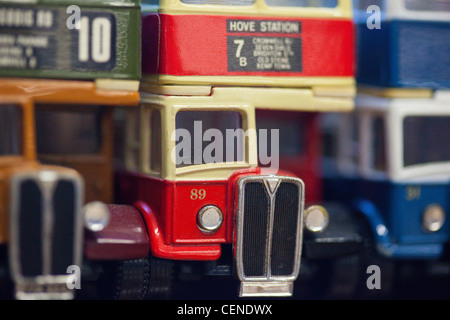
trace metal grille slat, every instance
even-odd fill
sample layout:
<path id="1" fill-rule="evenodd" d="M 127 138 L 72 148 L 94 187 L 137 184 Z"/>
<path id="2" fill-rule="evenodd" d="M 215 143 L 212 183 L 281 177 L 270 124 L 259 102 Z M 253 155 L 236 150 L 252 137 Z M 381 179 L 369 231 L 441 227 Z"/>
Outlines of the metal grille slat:
<path id="1" fill-rule="evenodd" d="M 37 183 L 32 180 L 26 180 L 20 185 L 19 200 L 18 222 L 19 234 L 18 242 L 19 248 L 19 258 L 22 274 L 25 276 L 36 276 L 42 274 L 43 266 L 42 241 L 42 224 L 43 206 L 41 192 Z"/>
<path id="2" fill-rule="evenodd" d="M 274 219 L 272 242 L 271 263 L 271 272 L 272 276 L 288 276 L 293 275 L 296 256 L 297 240 L 297 232 L 299 208 L 299 188 L 296 184 L 284 182 L 280 184 L 280 185 L 277 191 L 275 200 Z"/>
<path id="3" fill-rule="evenodd" d="M 75 187 L 72 181 L 60 180 L 57 185 L 52 199 L 54 212 L 54 222 L 52 246 L 52 262 L 51 267 L 52 274 L 57 275 L 66 274 L 67 267 L 74 264 L 74 242 L 75 236 L 74 232 L 75 218 Z"/>
<path id="4" fill-rule="evenodd" d="M 267 271 L 266 260 L 267 262 L 267 254 L 266 249 L 269 218 L 270 200 L 267 194 L 265 186 L 262 182 L 250 182 L 245 185 L 245 200 L 244 210 L 245 214 L 243 222 L 243 241 L 242 245 L 243 253 L 242 257 L 243 261 L 244 273 L 246 277 L 253 277 L 264 276 Z"/>

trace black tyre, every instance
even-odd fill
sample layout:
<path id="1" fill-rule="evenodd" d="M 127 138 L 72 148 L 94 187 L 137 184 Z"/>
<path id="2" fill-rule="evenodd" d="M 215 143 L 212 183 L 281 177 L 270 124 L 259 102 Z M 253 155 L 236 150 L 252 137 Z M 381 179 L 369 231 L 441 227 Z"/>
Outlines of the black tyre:
<path id="1" fill-rule="evenodd" d="M 145 281 L 144 286 L 145 293 L 144 295 L 144 299 L 168 299 L 170 296 L 173 282 L 174 274 L 174 265 L 173 261 L 162 259 L 152 258 L 149 259 L 149 269 L 148 276 Z"/>
<path id="2" fill-rule="evenodd" d="M 103 265 L 103 273 L 98 282 L 98 294 L 101 299 L 128 300 L 142 300 L 146 293 L 146 285 L 149 275 L 149 261 L 146 257 L 145 259 L 139 259 L 119 261 L 108 262 Z"/>

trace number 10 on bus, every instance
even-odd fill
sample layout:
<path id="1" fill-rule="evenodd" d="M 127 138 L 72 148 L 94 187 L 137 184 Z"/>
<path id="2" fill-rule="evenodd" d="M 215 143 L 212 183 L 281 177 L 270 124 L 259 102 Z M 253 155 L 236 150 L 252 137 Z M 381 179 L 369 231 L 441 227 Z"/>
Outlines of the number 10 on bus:
<path id="1" fill-rule="evenodd" d="M 78 59 L 82 62 L 87 62 L 91 59 L 97 63 L 105 63 L 110 61 L 111 57 L 111 48 L 112 28 L 111 21 L 105 17 L 97 17 L 91 20 L 88 16 L 83 16 L 80 20 L 80 24 L 78 42 Z"/>

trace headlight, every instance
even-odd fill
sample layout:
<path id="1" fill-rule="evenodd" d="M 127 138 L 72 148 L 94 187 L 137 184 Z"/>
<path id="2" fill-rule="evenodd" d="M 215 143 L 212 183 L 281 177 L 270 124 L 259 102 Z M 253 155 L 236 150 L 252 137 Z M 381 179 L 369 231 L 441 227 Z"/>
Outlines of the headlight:
<path id="1" fill-rule="evenodd" d="M 433 205 L 428 206 L 425 210 L 423 214 L 423 226 L 426 231 L 431 232 L 435 232 L 441 229 L 445 221 L 445 213 L 443 209 L 440 205 L 433 204 Z"/>
<path id="2" fill-rule="evenodd" d="M 84 210 L 84 220 L 86 228 L 92 231 L 97 232 L 103 230 L 108 224 L 110 220 L 110 213 L 108 208 L 103 202 L 95 201 L 97 202 L 92 202 L 85 205 Z"/>
<path id="3" fill-rule="evenodd" d="M 217 231 L 221 227 L 223 220 L 223 215 L 220 209 L 213 205 L 209 205 L 204 207 L 198 212 L 197 219 L 197 224 L 200 230 L 205 233 L 212 233 Z"/>
<path id="4" fill-rule="evenodd" d="M 315 205 L 317 206 L 312 206 L 307 209 L 305 215 L 305 225 L 308 230 L 312 232 L 321 232 L 326 229 L 327 225 L 328 227 L 329 217 L 327 211 L 324 207 Z"/>

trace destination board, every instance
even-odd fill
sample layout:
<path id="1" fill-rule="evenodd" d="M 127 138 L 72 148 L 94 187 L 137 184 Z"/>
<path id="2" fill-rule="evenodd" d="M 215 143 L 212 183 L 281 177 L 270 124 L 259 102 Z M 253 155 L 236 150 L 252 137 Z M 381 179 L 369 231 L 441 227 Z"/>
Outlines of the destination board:
<path id="1" fill-rule="evenodd" d="M 64 78 L 78 79 L 106 77 L 111 78 L 126 78 L 135 79 L 140 77 L 140 49 L 139 28 L 140 24 L 138 9 L 117 9 L 87 8 L 75 6 L 12 6 L 0 5 L 0 76 Z M 131 14 L 118 14 L 127 11 Z"/>

